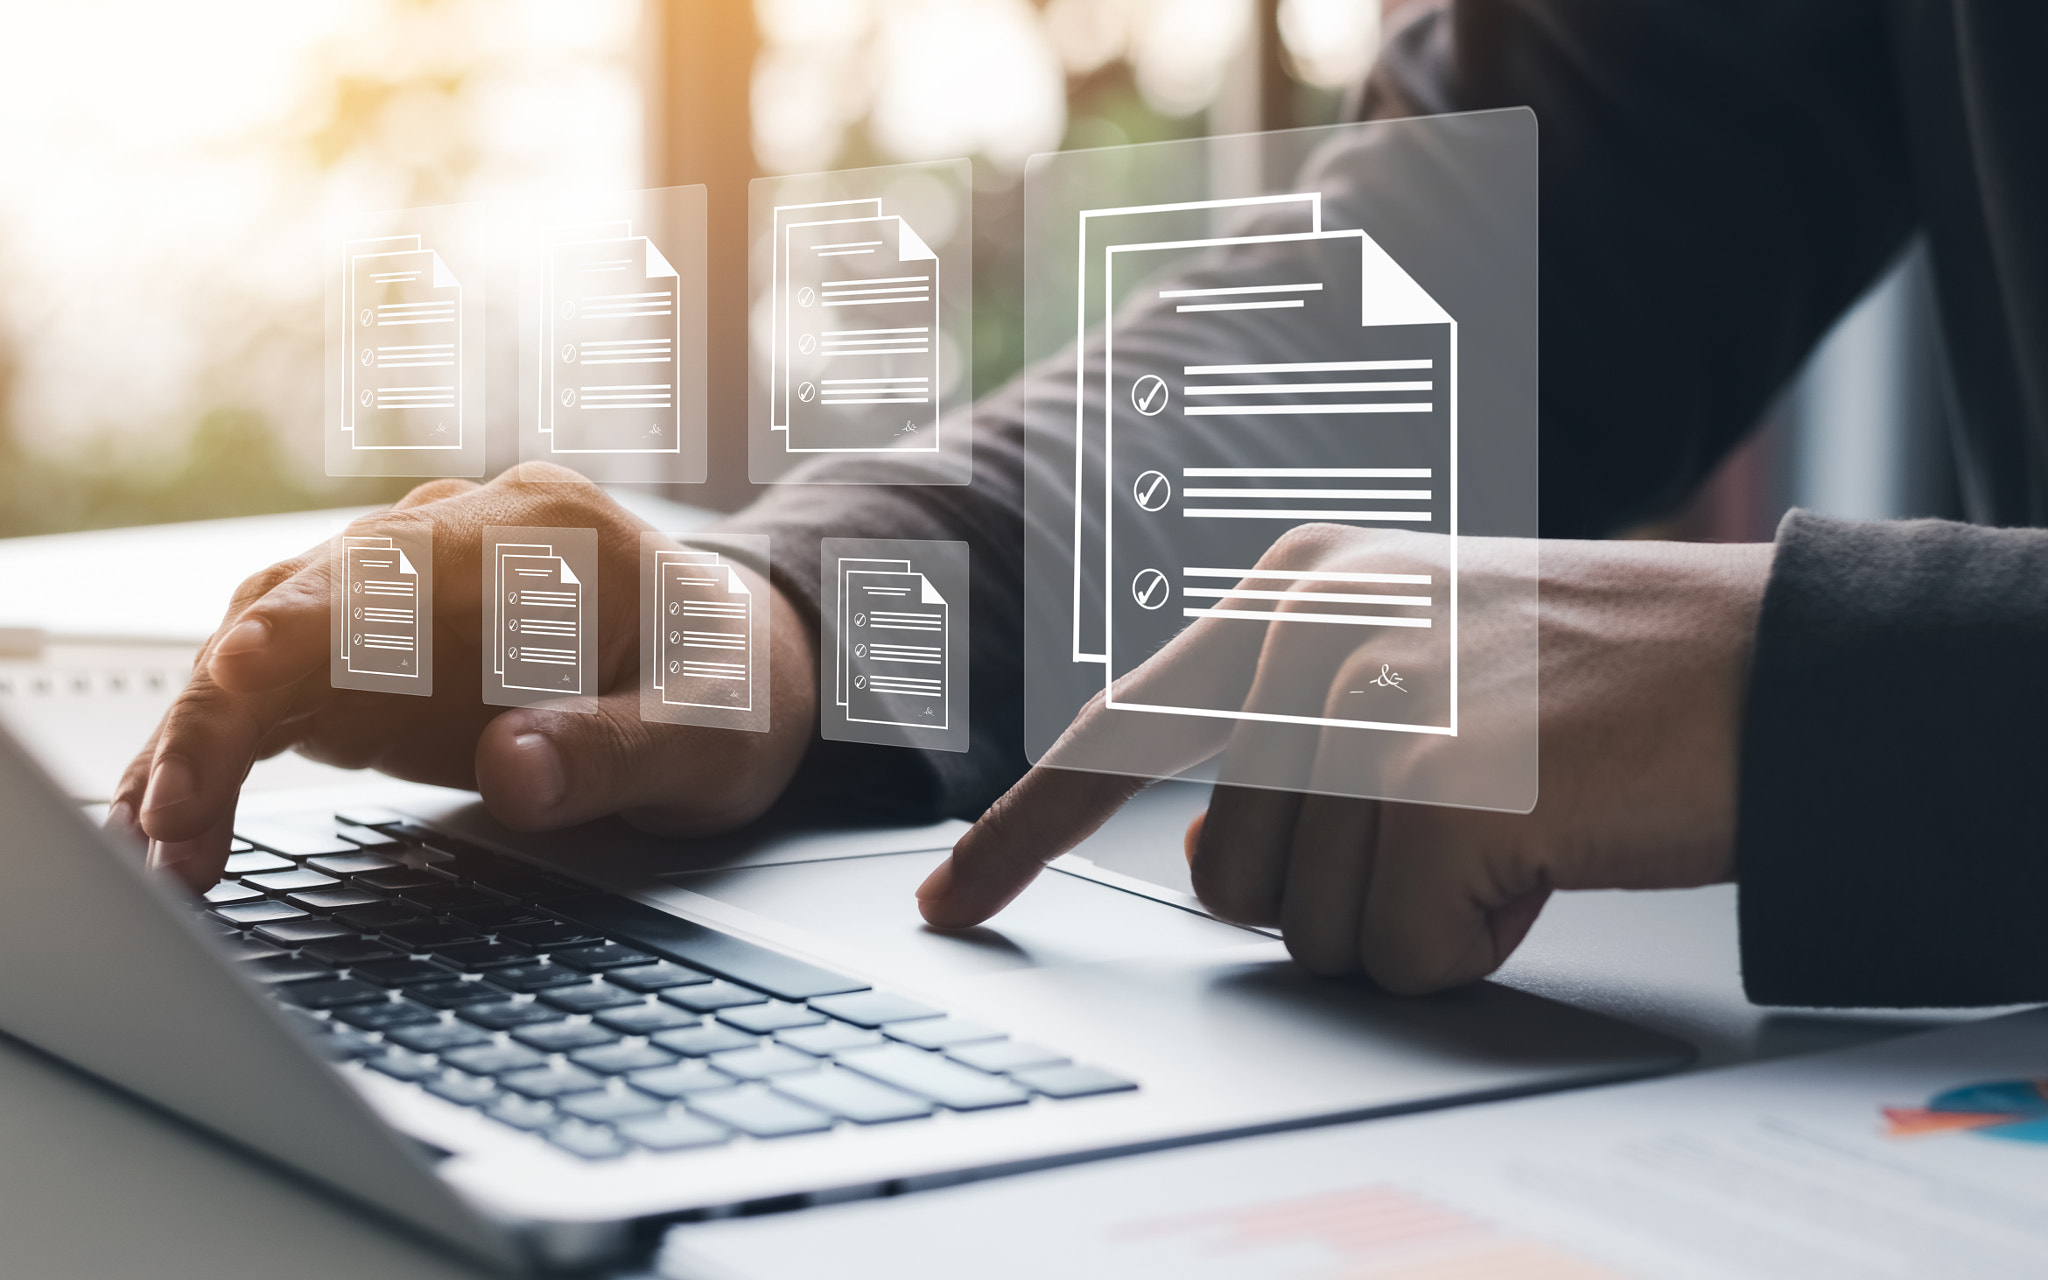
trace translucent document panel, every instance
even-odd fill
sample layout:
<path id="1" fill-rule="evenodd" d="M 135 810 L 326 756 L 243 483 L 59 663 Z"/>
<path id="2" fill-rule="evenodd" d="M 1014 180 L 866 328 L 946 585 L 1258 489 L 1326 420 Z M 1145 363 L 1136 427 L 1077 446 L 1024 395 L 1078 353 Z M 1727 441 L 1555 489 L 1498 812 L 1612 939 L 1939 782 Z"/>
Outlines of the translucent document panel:
<path id="1" fill-rule="evenodd" d="M 750 368 L 749 469 L 753 482 L 965 484 L 971 479 L 969 416 L 972 358 L 971 166 L 966 159 L 754 180 L 749 193 Z"/>
<path id="2" fill-rule="evenodd" d="M 596 532 L 586 529 L 486 526 L 481 545 L 484 650 L 482 701 L 499 706 L 543 705 L 556 710 L 593 711 L 597 669 L 598 565 Z"/>
<path id="3" fill-rule="evenodd" d="M 555 462 L 602 483 L 701 483 L 706 477 L 705 187 L 690 186 L 551 202 L 522 210 L 512 231 L 520 262 L 521 332 L 520 459 Z"/>
<path id="4" fill-rule="evenodd" d="M 409 520 L 387 514 L 358 522 L 331 543 L 331 636 L 330 683 L 333 688 L 429 696 L 433 693 L 433 555 L 431 524 L 423 520 Z"/>
<path id="5" fill-rule="evenodd" d="M 641 645 L 641 716 L 648 721 L 765 732 L 770 728 L 770 590 L 768 583 L 770 544 L 766 534 L 691 535 L 650 532 L 642 534 L 640 585 Z"/>
<path id="6" fill-rule="evenodd" d="M 1536 129 L 1530 112 L 1510 110 L 1037 156 L 1026 178 L 1027 356 L 1072 385 L 1068 407 L 1027 433 L 1027 751 L 1041 763 L 1143 776 L 1207 775 L 1232 784 L 1523 811 L 1536 796 Z"/>
<path id="7" fill-rule="evenodd" d="M 326 335 L 325 458 L 329 476 L 481 477 L 484 473 L 486 234 L 480 205 L 453 205 L 355 215 L 329 225 L 325 250 Z"/>
<path id="8" fill-rule="evenodd" d="M 828 739 L 963 752 L 969 750 L 969 555 L 967 543 L 950 541 L 826 538 L 821 541 L 822 618 L 820 656 L 821 734 Z"/>

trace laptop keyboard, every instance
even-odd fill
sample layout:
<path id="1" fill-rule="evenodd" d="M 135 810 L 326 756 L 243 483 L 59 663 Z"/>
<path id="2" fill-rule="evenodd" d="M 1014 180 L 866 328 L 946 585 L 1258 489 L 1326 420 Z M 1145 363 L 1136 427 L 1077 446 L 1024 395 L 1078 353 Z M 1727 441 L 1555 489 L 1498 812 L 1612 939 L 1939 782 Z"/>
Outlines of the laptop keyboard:
<path id="1" fill-rule="evenodd" d="M 1129 1091 L 1135 1082 L 925 1004 L 427 829 L 384 810 L 248 822 L 239 830 L 223 881 L 205 895 L 204 911 L 245 973 L 266 986 L 326 1055 L 411 1085 L 587 1160 L 617 1159 L 637 1149 L 669 1152 L 831 1130 Z"/>

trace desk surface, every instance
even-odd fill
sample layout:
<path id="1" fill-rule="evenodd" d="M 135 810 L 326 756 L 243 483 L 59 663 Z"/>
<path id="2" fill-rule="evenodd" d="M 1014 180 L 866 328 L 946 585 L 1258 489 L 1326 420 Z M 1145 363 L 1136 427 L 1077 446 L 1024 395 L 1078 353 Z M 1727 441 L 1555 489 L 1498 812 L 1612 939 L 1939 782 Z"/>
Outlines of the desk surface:
<path id="1" fill-rule="evenodd" d="M 263 1276 L 406 1280 L 474 1275 L 460 1265 L 355 1213 L 308 1187 L 9 1040 L 0 1042 L 0 1272 L 25 1280 L 124 1275 L 221 1280 Z M 1556 895 L 1499 981 L 1650 1027 L 1697 1045 L 1701 1067 L 1826 1048 L 1958 1020 L 1955 1013 L 1822 1014 L 1758 1009 L 1743 998 L 1739 976 L 1733 887 L 1652 893 L 1599 892 Z M 1120 871 L 1185 889 L 1179 832 L 1200 800 L 1199 789 L 1167 785 L 1147 794 L 1111 829 L 1120 852 L 1097 860 Z M 17 565 L 32 559 L 24 540 L 0 546 L 0 564 Z M 162 531 L 140 530 L 130 536 L 146 540 Z"/>

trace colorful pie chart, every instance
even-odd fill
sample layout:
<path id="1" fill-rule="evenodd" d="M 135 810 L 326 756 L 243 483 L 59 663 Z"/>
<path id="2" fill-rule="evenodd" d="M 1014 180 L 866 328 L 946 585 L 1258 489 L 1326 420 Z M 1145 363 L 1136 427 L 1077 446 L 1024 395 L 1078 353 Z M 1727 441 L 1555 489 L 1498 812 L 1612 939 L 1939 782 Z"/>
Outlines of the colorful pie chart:
<path id="1" fill-rule="evenodd" d="M 1900 1138 L 1951 1132 L 1967 1132 L 2001 1140 L 2048 1144 L 2048 1079 L 2000 1081 L 1967 1085 L 1938 1094 L 1922 1108 L 1883 1108 L 1890 1136 Z"/>

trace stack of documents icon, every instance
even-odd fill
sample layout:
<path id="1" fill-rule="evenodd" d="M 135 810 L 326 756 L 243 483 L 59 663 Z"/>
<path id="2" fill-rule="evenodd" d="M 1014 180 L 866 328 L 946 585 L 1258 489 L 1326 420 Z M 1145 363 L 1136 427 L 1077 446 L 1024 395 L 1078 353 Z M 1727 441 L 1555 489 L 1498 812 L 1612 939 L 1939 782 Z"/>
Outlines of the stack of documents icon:
<path id="1" fill-rule="evenodd" d="M 344 665 L 346 672 L 417 679 L 423 675 L 420 647 L 420 574 L 402 549 L 388 536 L 343 537 L 345 607 L 346 611 Z"/>
<path id="2" fill-rule="evenodd" d="M 690 551 L 656 552 L 658 592 L 654 684 L 664 705 L 752 710 L 753 703 L 753 599 L 741 575 L 716 552 Z"/>
<path id="3" fill-rule="evenodd" d="M 927 575 L 914 571 L 909 560 L 843 558 L 838 561 L 839 603 L 837 702 L 849 722 L 943 729 L 950 727 L 948 648 L 949 612 L 946 600 Z"/>
<path id="4" fill-rule="evenodd" d="M 541 427 L 553 454 L 681 452 L 679 416 L 682 336 L 678 273 L 646 235 L 632 235 L 630 221 L 549 231 L 542 309 L 542 351 L 546 354 L 539 407 Z"/>
<path id="5" fill-rule="evenodd" d="M 771 329 L 770 424 L 788 452 L 937 451 L 941 401 L 940 259 L 903 217 L 882 213 L 879 199 L 775 207 Z"/>
<path id="6" fill-rule="evenodd" d="M 462 446 L 462 286 L 438 253 L 424 246 L 419 234 L 347 241 L 344 245 L 342 309 L 350 336 L 342 426 L 354 450 L 459 450 Z"/>
<path id="7" fill-rule="evenodd" d="M 495 546 L 494 671 L 504 688 L 561 694 L 583 694 L 582 614 L 584 602 L 583 585 L 565 558 L 551 545 L 502 543 Z"/>

